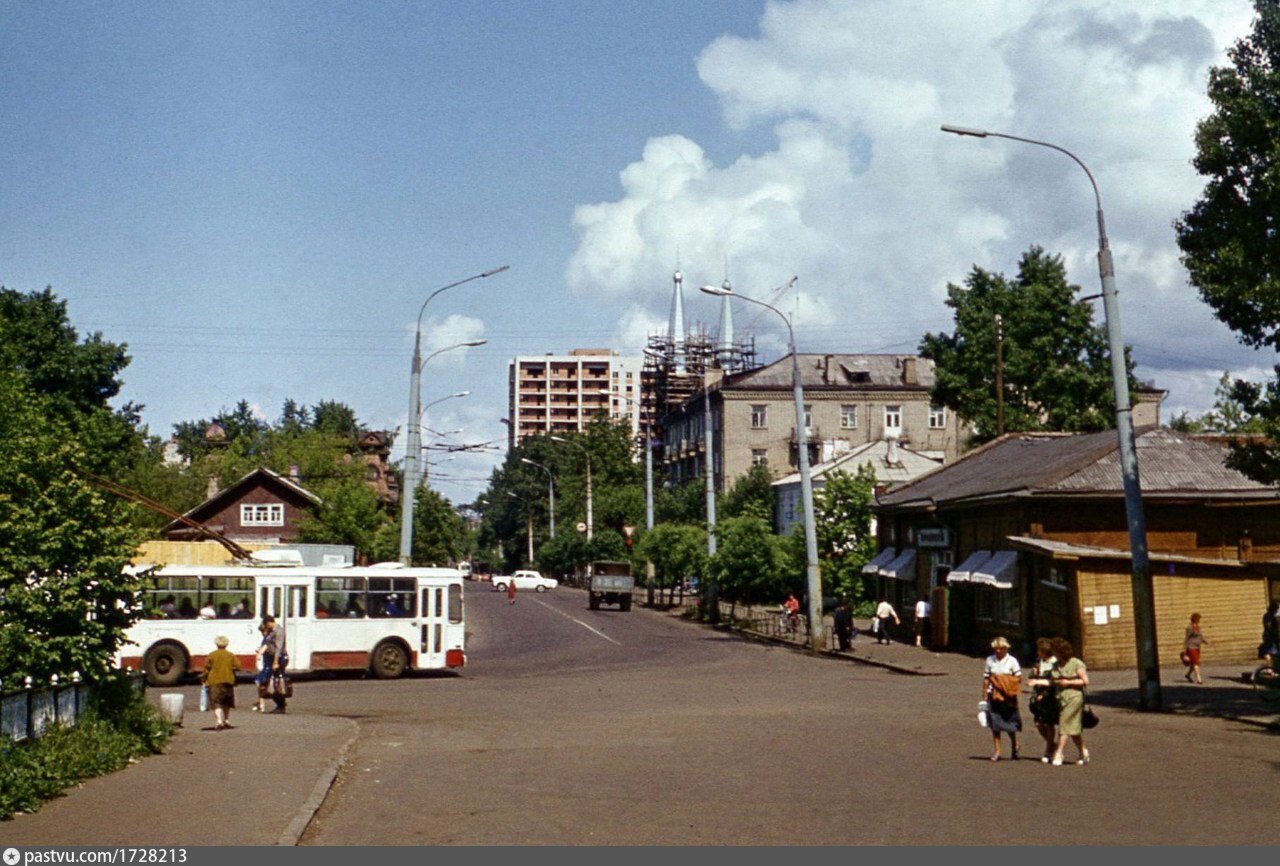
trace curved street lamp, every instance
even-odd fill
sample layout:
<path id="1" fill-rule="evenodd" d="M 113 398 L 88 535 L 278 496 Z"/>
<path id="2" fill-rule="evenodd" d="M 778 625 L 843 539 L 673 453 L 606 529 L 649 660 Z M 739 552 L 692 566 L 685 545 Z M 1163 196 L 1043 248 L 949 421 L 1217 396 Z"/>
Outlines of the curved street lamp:
<path id="1" fill-rule="evenodd" d="M 807 565 L 806 569 L 811 650 L 818 653 L 825 648 L 825 637 L 822 622 L 822 591 L 817 549 L 815 516 L 806 427 L 804 423 L 804 410 L 802 381 L 793 326 L 788 317 L 775 307 L 765 302 L 738 294 L 725 287 L 702 286 L 701 291 L 707 294 L 738 299 L 769 309 L 779 316 L 787 326 L 793 371 L 793 392 L 795 407 L 799 467 Z M 793 277 L 785 286 L 790 287 L 799 277 Z"/>
<path id="2" fill-rule="evenodd" d="M 1132 574 L 1131 578 L 1139 674 L 1140 706 L 1142 710 L 1159 711 L 1162 701 L 1156 635 L 1153 585 L 1147 543 L 1145 522 L 1123 340 L 1121 334 L 1113 260 L 1107 237 L 1099 190 L 1091 171 L 1078 157 L 1064 148 L 1051 143 L 1003 133 L 943 124 L 942 131 L 962 136 L 1000 138 L 1048 148 L 1066 155 L 1085 172 L 1094 191 L 1099 242 L 1098 260 L 1109 348 L 1115 409 L 1115 417 L 1131 552 Z"/>
<path id="3" fill-rule="evenodd" d="M 416 324 L 414 353 L 411 362 L 411 376 L 408 421 L 408 440 L 406 444 L 405 471 L 405 483 L 402 497 L 400 561 L 406 565 L 411 565 L 412 525 L 414 505 L 413 493 L 417 483 L 419 442 L 418 425 L 420 417 L 421 375 L 423 364 L 420 347 L 421 343 L 422 319 L 428 304 L 438 295 L 447 290 L 475 280 L 486 278 L 507 270 L 509 266 L 504 265 L 451 283 L 434 290 L 421 305 Z"/>
<path id="4" fill-rule="evenodd" d="M 586 463 L 586 523 L 587 527 L 586 538 L 589 543 L 593 537 L 593 515 L 592 492 L 591 457 L 590 453 L 586 447 L 580 444 L 556 435 L 548 437 L 554 441 L 575 446 L 584 452 Z"/>
<path id="5" fill-rule="evenodd" d="M 540 468 L 547 473 L 549 481 L 549 538 L 554 539 L 556 534 L 555 527 L 555 497 L 554 478 L 550 469 L 546 466 L 527 458 L 521 457 L 521 462 Z"/>

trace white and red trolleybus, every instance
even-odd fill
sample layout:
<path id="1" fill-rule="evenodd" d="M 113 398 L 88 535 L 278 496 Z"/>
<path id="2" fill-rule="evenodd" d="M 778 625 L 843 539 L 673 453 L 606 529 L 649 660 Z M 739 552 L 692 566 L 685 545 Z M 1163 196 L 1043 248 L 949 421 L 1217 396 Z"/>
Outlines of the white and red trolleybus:
<path id="1" fill-rule="evenodd" d="M 242 565 L 205 566 L 170 565 L 144 573 L 144 614 L 128 631 L 118 661 L 123 667 L 145 670 L 148 683 L 158 686 L 173 685 L 188 673 L 200 670 L 218 635 L 225 635 L 244 672 L 256 670 L 256 650 L 262 639 L 257 627 L 264 616 L 271 613 L 284 628 L 289 671 L 368 670 L 380 678 L 394 678 L 411 669 L 456 669 L 465 665 L 463 575 L 453 568 L 406 568 L 395 562 L 366 567 L 325 567 Z"/>

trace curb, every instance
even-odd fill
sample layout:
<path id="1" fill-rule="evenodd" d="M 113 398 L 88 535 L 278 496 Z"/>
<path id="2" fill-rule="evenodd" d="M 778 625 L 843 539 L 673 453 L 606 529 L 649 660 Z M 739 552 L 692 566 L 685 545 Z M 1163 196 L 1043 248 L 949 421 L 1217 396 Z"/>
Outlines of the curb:
<path id="1" fill-rule="evenodd" d="M 835 660 L 839 659 L 884 669 L 900 674 L 914 676 L 947 676 L 946 672 L 938 671 L 927 671 L 890 662 L 864 658 L 837 650 L 827 649 L 820 653 L 823 657 Z M 714 630 L 734 634 L 744 639 L 788 648 L 808 654 L 812 654 L 809 648 L 791 641 L 743 629 L 737 629 L 731 626 L 702 623 L 676 614 L 674 618 L 696 625 L 702 625 Z"/>
<path id="2" fill-rule="evenodd" d="M 338 755 L 321 774 L 307 799 L 295 814 L 275 844 L 279 846 L 296 847 L 298 843 L 323 803 L 337 776 L 346 761 L 351 747 L 359 737 L 360 731 L 359 726 L 354 720 L 345 719 L 354 731 L 339 750 Z"/>

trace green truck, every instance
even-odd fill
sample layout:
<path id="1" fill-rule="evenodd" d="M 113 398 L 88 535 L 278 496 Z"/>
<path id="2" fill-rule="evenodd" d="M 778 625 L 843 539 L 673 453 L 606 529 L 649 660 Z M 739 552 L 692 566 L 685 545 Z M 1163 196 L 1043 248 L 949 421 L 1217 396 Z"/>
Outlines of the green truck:
<path id="1" fill-rule="evenodd" d="M 620 611 L 630 611 L 632 603 L 632 596 L 635 586 L 629 562 L 621 562 L 599 561 L 590 563 L 588 567 L 590 576 L 589 593 L 589 610 L 598 610 L 602 604 L 617 604 Z"/>

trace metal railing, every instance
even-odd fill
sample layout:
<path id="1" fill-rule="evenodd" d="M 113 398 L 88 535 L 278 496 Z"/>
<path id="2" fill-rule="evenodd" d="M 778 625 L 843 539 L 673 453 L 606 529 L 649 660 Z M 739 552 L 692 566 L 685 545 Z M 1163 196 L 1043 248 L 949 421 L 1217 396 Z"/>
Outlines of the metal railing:
<path id="1" fill-rule="evenodd" d="M 82 681 L 77 671 L 67 681 L 61 682 L 55 673 L 47 686 L 37 686 L 30 677 L 25 678 L 22 690 L 0 692 L 0 738 L 8 737 L 16 742 L 27 742 L 35 740 L 53 726 L 74 726 L 88 707 L 94 684 Z M 140 677 L 136 677 L 133 684 L 141 690 L 145 688 L 145 681 Z"/>

